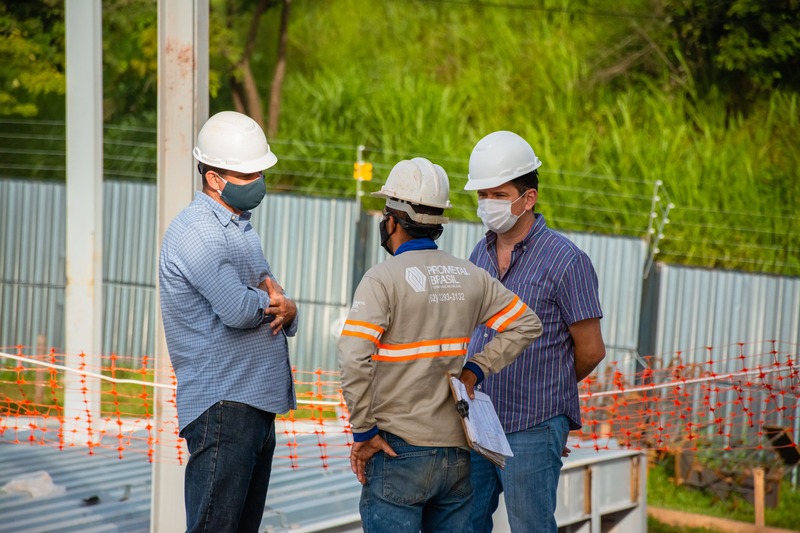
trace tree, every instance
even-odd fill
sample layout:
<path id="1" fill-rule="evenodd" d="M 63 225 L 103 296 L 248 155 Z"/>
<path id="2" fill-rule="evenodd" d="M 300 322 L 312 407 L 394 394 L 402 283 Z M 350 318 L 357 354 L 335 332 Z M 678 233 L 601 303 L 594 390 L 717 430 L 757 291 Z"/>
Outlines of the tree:
<path id="1" fill-rule="evenodd" d="M 666 90 L 676 89 L 698 99 L 712 90 L 726 96 L 730 112 L 747 111 L 758 98 L 778 89 L 800 92 L 800 0 L 774 0 L 767 2 L 756 0 L 646 0 L 643 4 L 650 4 L 647 12 L 631 12 L 626 16 L 622 7 L 617 7 L 622 23 L 605 29 L 612 34 L 600 39 L 612 44 L 598 47 L 595 58 L 591 58 L 592 69 L 590 80 L 597 83 L 615 82 L 619 88 L 632 82 L 659 83 Z"/>
<path id="2" fill-rule="evenodd" d="M 213 96 L 217 96 L 225 80 L 234 107 L 264 125 L 264 114 L 259 84 L 268 78 L 254 75 L 253 63 L 275 65 L 271 88 L 269 114 L 271 136 L 277 131 L 281 92 L 285 71 L 290 0 L 211 0 L 210 44 L 211 56 L 210 88 Z M 24 2 L 0 2 L 0 57 L 4 67 L 0 72 L 0 115 L 38 116 L 45 100 L 51 109 L 63 110 L 66 86 L 64 0 L 28 0 Z M 154 117 L 156 107 L 157 53 L 157 3 L 153 0 L 103 0 L 103 48 L 104 114 L 106 121 L 140 122 L 142 117 Z M 263 31 L 266 11 L 282 6 L 280 23 L 272 34 Z M 274 48 L 276 57 L 264 52 Z"/>
<path id="3" fill-rule="evenodd" d="M 103 42 L 104 118 L 111 122 L 138 122 L 143 117 L 148 117 L 145 121 L 154 124 L 157 99 L 158 41 L 157 3 L 152 0 L 103 0 Z"/>
<path id="4" fill-rule="evenodd" d="M 279 34 L 279 44 L 278 48 L 277 61 L 271 86 L 269 105 L 269 122 L 267 130 L 270 138 L 277 135 L 279 123 L 281 95 L 286 66 L 286 53 L 288 34 L 289 15 L 291 0 L 283 0 L 283 6 Z"/>
<path id="5" fill-rule="evenodd" d="M 49 96 L 64 96 L 66 88 L 64 40 L 64 11 L 63 0 L 30 0 L 26 2 L 3 2 L 0 6 L 0 62 L 4 66 L 0 71 L 0 115 L 36 116 L 39 112 L 41 101 Z"/>
<path id="6" fill-rule="evenodd" d="M 277 54 L 270 95 L 268 135 L 273 136 L 277 133 L 281 91 L 286 67 L 286 44 L 288 31 L 289 9 L 291 0 L 217 0 L 212 2 L 211 49 L 215 51 L 212 55 L 212 65 L 214 71 L 211 76 L 212 95 L 216 96 L 216 92 L 221 88 L 220 80 L 224 78 L 228 79 L 232 102 L 235 109 L 250 116 L 264 128 L 264 115 L 258 80 L 253 71 L 253 65 L 256 54 L 263 56 L 264 41 L 262 37 L 270 34 L 262 32 L 264 14 L 268 11 L 282 5 L 282 10 L 277 47 Z"/>
<path id="7" fill-rule="evenodd" d="M 768 2 L 757 0 L 665 0 L 665 7 L 682 54 L 697 79 L 703 79 L 708 87 L 716 85 L 729 93 L 738 107 L 745 106 L 756 94 L 778 88 L 800 92 L 800 0 L 772 0 Z"/>

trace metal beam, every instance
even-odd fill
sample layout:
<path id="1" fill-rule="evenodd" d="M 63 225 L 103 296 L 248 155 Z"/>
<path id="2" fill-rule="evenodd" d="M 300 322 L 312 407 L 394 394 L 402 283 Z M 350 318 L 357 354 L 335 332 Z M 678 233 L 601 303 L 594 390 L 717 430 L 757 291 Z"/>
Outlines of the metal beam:
<path id="1" fill-rule="evenodd" d="M 99 372 L 102 343 L 102 254 L 103 173 L 102 88 L 102 13 L 100 0 L 67 0 L 65 6 L 66 44 L 66 167 L 66 222 L 65 365 L 78 370 L 84 363 L 88 371 Z M 100 380 L 68 372 L 65 377 L 64 419 L 70 424 L 75 420 L 75 432 L 68 437 L 77 445 L 97 440 L 92 427 L 99 419 L 100 395 Z"/>
<path id="2" fill-rule="evenodd" d="M 208 0 L 158 0 L 158 182 L 157 189 L 158 243 L 159 249 L 168 225 L 191 200 L 199 182 L 192 154 L 196 134 L 208 116 L 208 29 L 209 7 Z M 183 495 L 183 479 L 185 467 L 178 464 L 178 450 L 172 437 L 162 432 L 155 449 L 151 519 L 151 531 L 169 533 L 186 530 Z M 156 382 L 169 383 L 170 363 L 161 319 L 159 302 L 157 307 L 156 334 Z M 157 387 L 155 423 L 156 428 L 170 427 L 178 420 L 170 392 Z M 183 446 L 182 461 L 186 461 L 189 455 Z"/>

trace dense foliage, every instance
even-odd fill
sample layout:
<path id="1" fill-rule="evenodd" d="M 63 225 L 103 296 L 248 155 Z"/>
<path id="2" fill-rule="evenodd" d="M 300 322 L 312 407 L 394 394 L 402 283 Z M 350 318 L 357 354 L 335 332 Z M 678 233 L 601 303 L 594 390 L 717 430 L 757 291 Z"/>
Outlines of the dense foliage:
<path id="1" fill-rule="evenodd" d="M 42 97 L 48 95 L 63 96 L 65 91 L 64 42 L 64 23 L 63 2 L 56 0 L 35 0 L 30 2 L 13 2 L 5 1 L 0 4 L 0 54 L 3 66 L 0 70 L 0 116 L 36 116 L 40 110 L 38 103 Z"/>
<path id="2" fill-rule="evenodd" d="M 278 133 L 270 141 L 281 162 L 272 173 L 272 191 L 355 197 L 352 166 L 359 152 L 375 166 L 375 181 L 363 184 L 366 192 L 378 188 L 395 161 L 422 154 L 443 165 L 452 177 L 453 217 L 474 219 L 475 196 L 462 192 L 470 150 L 480 137 L 496 129 L 511 129 L 527 138 L 543 161 L 539 208 L 555 228 L 639 236 L 658 244 L 657 258 L 668 262 L 800 275 L 800 207 L 798 88 L 798 1 L 763 2 L 744 0 L 649 0 L 425 1 L 293 0 L 289 29 L 287 63 Z M 106 176 L 145 179 L 154 178 L 156 34 L 156 0 L 104 0 Z M 22 78 L 26 70 L 20 49 L 38 46 L 36 70 L 57 72 L 63 85 L 61 2 L 37 0 L 25 3 L 5 2 L 0 7 L 3 34 L 10 35 L 8 21 L 25 21 L 28 33 L 2 51 L 16 61 L 0 75 L 0 99 L 13 98 L 17 108 L 2 104 L 0 128 L 14 154 L 0 153 L 0 162 L 20 176 L 64 177 L 42 154 L 24 155 L 32 141 L 5 131 L 28 132 L 42 150 L 52 140 L 51 153 L 63 152 L 63 130 L 48 120 L 63 120 L 63 92 Z M 211 0 L 211 111 L 234 108 L 249 14 L 261 4 L 256 0 Z M 263 15 L 249 62 L 263 103 L 267 102 L 276 59 L 280 6 L 274 1 Z M 19 122 L 22 116 L 34 116 L 42 122 Z M 367 196 L 365 206 L 378 207 Z"/>
<path id="3" fill-rule="evenodd" d="M 738 107 L 747 106 L 750 100 L 761 91 L 777 88 L 791 89 L 796 92 L 800 87 L 800 0 L 778 0 L 767 2 L 755 0 L 666 0 L 672 16 L 670 26 L 676 30 L 677 43 L 690 64 L 694 76 L 704 78 L 704 85 L 720 84 L 725 86 L 732 103 Z"/>

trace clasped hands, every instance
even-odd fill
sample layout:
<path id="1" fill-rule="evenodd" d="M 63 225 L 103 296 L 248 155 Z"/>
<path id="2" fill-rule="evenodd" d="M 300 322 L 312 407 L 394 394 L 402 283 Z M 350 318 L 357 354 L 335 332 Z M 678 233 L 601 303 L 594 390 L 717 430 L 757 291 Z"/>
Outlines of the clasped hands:
<path id="1" fill-rule="evenodd" d="M 297 313 L 297 308 L 295 303 L 284 295 L 282 287 L 277 282 L 268 276 L 259 284 L 258 288 L 268 293 L 270 300 L 269 307 L 263 311 L 265 315 L 272 315 L 275 317 L 270 324 L 273 335 L 277 334 L 282 328 L 287 327 L 292 323 Z"/>

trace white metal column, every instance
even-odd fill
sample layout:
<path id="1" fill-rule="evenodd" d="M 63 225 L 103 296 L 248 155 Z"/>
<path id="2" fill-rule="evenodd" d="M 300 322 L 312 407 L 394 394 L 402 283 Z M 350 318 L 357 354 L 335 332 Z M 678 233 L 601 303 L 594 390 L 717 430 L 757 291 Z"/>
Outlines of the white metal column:
<path id="1" fill-rule="evenodd" d="M 71 368 L 79 368 L 82 362 L 81 353 L 89 371 L 98 372 L 102 345 L 102 211 L 103 207 L 102 56 L 102 13 L 100 0 L 66 0 L 65 9 L 66 37 L 66 205 L 66 229 L 65 364 Z M 90 427 L 87 418 L 91 416 L 93 427 L 99 418 L 100 384 L 98 378 L 88 378 L 67 371 L 65 378 L 64 418 L 67 423 L 65 434 L 75 420 L 75 434 L 66 436 L 77 444 L 88 442 Z"/>
<path id="2" fill-rule="evenodd" d="M 158 186 L 158 243 L 159 247 L 169 224 L 191 200 L 199 182 L 192 154 L 196 134 L 208 116 L 208 29 L 209 7 L 208 0 L 158 0 Z M 179 465 L 174 442 L 162 439 L 155 451 L 151 513 L 151 531 L 171 533 L 186 530 L 183 490 L 184 467 Z M 160 313 L 160 303 L 157 303 L 156 337 L 156 382 L 168 383 L 170 365 Z M 177 421 L 176 409 L 168 401 L 171 396 L 171 391 L 156 388 L 155 419 L 157 428 L 162 429 Z M 183 453 L 183 460 L 188 459 L 188 453 Z"/>

